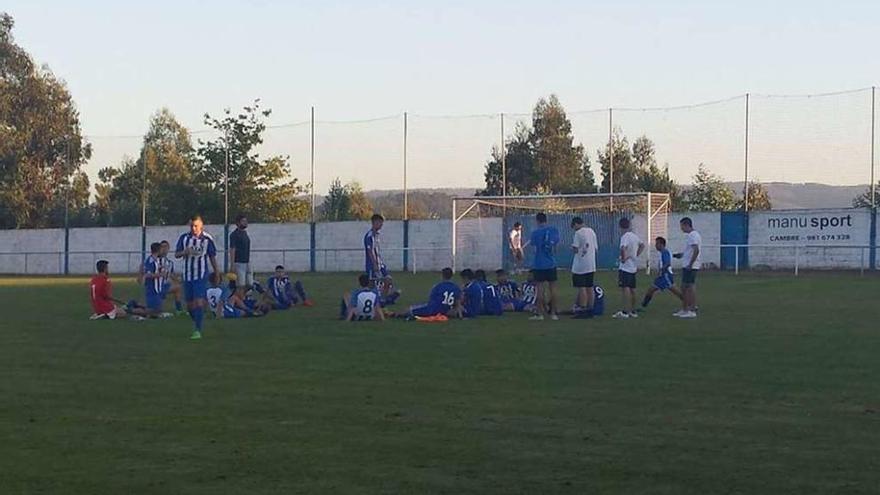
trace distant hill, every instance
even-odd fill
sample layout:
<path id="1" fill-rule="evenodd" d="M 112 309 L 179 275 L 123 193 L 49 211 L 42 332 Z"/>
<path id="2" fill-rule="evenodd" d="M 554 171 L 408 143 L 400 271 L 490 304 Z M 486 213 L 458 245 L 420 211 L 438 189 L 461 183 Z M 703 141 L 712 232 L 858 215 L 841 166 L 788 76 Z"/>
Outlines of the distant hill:
<path id="1" fill-rule="evenodd" d="M 768 191 L 771 201 L 774 210 L 791 209 L 834 208 L 847 208 L 852 207 L 852 202 L 854 198 L 862 193 L 867 189 L 868 185 L 852 186 L 841 186 L 813 183 L 800 183 L 770 182 L 764 184 Z M 730 187 L 737 191 L 742 191 L 742 182 L 730 183 Z"/>

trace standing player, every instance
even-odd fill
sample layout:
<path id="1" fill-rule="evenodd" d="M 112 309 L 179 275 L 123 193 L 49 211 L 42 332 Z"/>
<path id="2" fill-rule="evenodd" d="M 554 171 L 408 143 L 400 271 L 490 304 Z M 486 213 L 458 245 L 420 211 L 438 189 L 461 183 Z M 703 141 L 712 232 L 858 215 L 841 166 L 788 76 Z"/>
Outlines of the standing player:
<path id="1" fill-rule="evenodd" d="M 358 278 L 359 288 L 350 294 L 346 292 L 343 296 L 341 307 L 341 317 L 347 321 L 384 321 L 384 314 L 379 300 L 380 298 L 378 291 L 371 286 L 371 281 L 368 275 L 362 273 Z"/>
<path id="2" fill-rule="evenodd" d="M 682 310 L 674 315 L 681 318 L 697 318 L 697 306 L 695 282 L 697 273 L 701 268 L 701 245 L 702 241 L 701 236 L 693 227 L 692 219 L 688 217 L 685 217 L 680 220 L 680 228 L 686 235 L 685 247 L 684 252 L 678 255 L 682 260 L 682 277 L 683 299 Z"/>
<path id="3" fill-rule="evenodd" d="M 513 269 L 513 273 L 517 273 L 521 270 L 524 259 L 524 247 L 522 243 L 522 232 L 523 228 L 521 222 L 515 222 L 512 229 L 510 231 L 508 236 L 509 246 L 514 265 Z"/>
<path id="4" fill-rule="evenodd" d="M 93 311 L 90 320 L 107 319 L 113 320 L 126 318 L 128 316 L 125 310 L 122 306 L 117 306 L 117 303 L 125 304 L 112 297 L 112 286 L 109 274 L 109 262 L 105 260 L 99 260 L 96 264 L 96 269 L 97 273 L 90 281 L 90 299 Z M 132 318 L 138 320 L 143 320 L 146 314 L 142 308 L 133 308 L 133 314 Z"/>
<path id="5" fill-rule="evenodd" d="M 530 243 L 534 246 L 535 254 L 533 268 L 534 279 L 538 287 L 537 298 L 538 313 L 530 319 L 539 321 L 544 319 L 548 312 L 552 320 L 558 320 L 557 271 L 555 256 L 555 250 L 560 240 L 558 229 L 547 224 L 547 216 L 543 212 L 536 215 L 537 228 L 532 232 Z"/>
<path id="6" fill-rule="evenodd" d="M 429 296 L 429 302 L 421 305 L 411 306 L 409 313 L 409 317 L 430 317 L 438 315 L 448 316 L 452 312 L 456 317 L 461 317 L 461 299 L 462 291 L 452 280 L 454 273 L 452 269 L 447 267 L 442 270 L 442 281 L 435 285 L 432 289 Z"/>
<path id="7" fill-rule="evenodd" d="M 365 253 L 365 271 L 378 288 L 378 282 L 388 276 L 387 268 L 382 259 L 380 248 L 380 232 L 384 223 L 384 217 L 379 214 L 374 214 L 371 218 L 371 228 L 366 234 L 363 241 Z"/>
<path id="8" fill-rule="evenodd" d="M 577 293 L 575 304 L 574 313 L 584 312 L 591 313 L 594 297 L 593 285 L 596 268 L 596 252 L 598 243 L 595 231 L 591 228 L 585 226 L 581 217 L 574 217 L 571 226 L 575 231 L 571 248 L 573 252 L 572 270 L 572 283 Z"/>
<path id="9" fill-rule="evenodd" d="M 619 222 L 619 228 L 621 232 L 619 260 L 618 284 L 622 291 L 623 301 L 622 309 L 613 315 L 613 318 L 621 319 L 634 318 L 638 317 L 634 310 L 636 299 L 636 276 L 638 269 L 638 258 L 644 250 L 644 245 L 636 234 L 631 231 L 631 221 L 626 218 L 621 218 Z"/>
<path id="10" fill-rule="evenodd" d="M 203 230 L 204 224 L 201 216 L 196 215 L 191 218 L 190 225 L 190 231 L 181 235 L 177 242 L 175 257 L 184 259 L 184 292 L 190 316 L 194 324 L 194 330 L 191 336 L 193 340 L 201 339 L 202 335 L 208 278 L 212 273 L 209 269 L 209 263 L 215 277 L 220 275 L 216 257 L 216 247 L 212 236 Z"/>
<path id="11" fill-rule="evenodd" d="M 672 260 L 672 256 L 667 248 L 667 242 L 665 238 L 658 236 L 655 240 L 655 248 L 660 254 L 660 258 L 658 264 L 659 274 L 645 295 L 642 302 L 642 308 L 646 308 L 652 300 L 654 294 L 658 291 L 663 291 L 667 290 L 674 295 L 681 301 L 683 301 L 682 293 L 675 287 L 674 282 L 673 270 L 671 264 Z"/>
<path id="12" fill-rule="evenodd" d="M 178 276 L 175 271 L 175 265 L 173 260 L 168 257 L 170 250 L 170 243 L 166 240 L 160 241 L 160 272 L 162 280 L 162 296 L 163 302 L 170 294 L 174 299 L 175 312 L 179 315 L 183 314 L 181 287 L 179 281 Z"/>

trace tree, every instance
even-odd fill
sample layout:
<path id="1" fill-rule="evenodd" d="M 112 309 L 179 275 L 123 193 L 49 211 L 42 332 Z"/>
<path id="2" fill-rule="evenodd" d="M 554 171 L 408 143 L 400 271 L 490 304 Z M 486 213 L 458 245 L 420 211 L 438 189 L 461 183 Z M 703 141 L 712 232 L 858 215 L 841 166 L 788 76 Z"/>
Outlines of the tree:
<path id="1" fill-rule="evenodd" d="M 370 218 L 372 214 L 372 206 L 363 191 L 361 187 L 357 182 L 352 182 L 343 186 L 340 179 L 336 178 L 332 183 L 327 195 L 322 206 L 322 216 L 324 220 L 331 221 L 365 220 Z"/>
<path id="2" fill-rule="evenodd" d="M 575 145 L 570 122 L 561 104 L 554 94 L 547 99 L 539 99 L 533 111 L 531 128 L 521 124 L 516 127 L 513 138 L 504 144 L 506 153 L 503 157 L 506 166 L 508 195 L 536 194 L 540 191 L 550 194 L 563 194 L 596 192 L 595 182 L 590 163 L 582 145 Z M 478 193 L 482 195 L 501 195 L 503 191 L 502 151 L 496 147 L 491 152 L 492 157 L 485 167 L 485 189 Z"/>
<path id="3" fill-rule="evenodd" d="M 224 218 L 224 195 L 227 153 L 228 157 L 229 208 L 231 216 L 239 212 L 247 214 L 251 221 L 272 222 L 304 221 L 308 218 L 310 209 L 308 203 L 299 196 L 304 190 L 290 174 L 289 158 L 285 156 L 273 156 L 263 160 L 255 150 L 263 141 L 262 135 L 266 128 L 265 120 L 271 114 L 271 110 L 261 110 L 259 100 L 255 100 L 253 104 L 243 107 L 242 111 L 234 115 L 230 109 L 224 110 L 223 116 L 218 118 L 205 114 L 205 123 L 217 131 L 220 137 L 209 141 L 200 141 L 197 156 L 195 177 L 204 192 L 200 197 L 200 204 L 190 205 L 190 211 L 198 210 L 212 219 L 218 220 Z"/>
<path id="4" fill-rule="evenodd" d="M 755 181 L 750 181 L 748 184 L 748 206 L 747 211 L 767 211 L 772 209 L 772 206 L 768 190 L 766 188 L 762 183 Z M 744 198 L 740 198 L 737 203 L 737 209 L 743 210 L 744 206 Z"/>
<path id="5" fill-rule="evenodd" d="M 102 183 L 97 186 L 96 211 L 100 221 L 115 225 L 140 225 L 142 202 L 146 201 L 146 219 L 149 224 L 160 225 L 174 225 L 183 224 L 191 214 L 191 202 L 201 193 L 194 184 L 193 149 L 189 132 L 167 108 L 162 108 L 151 116 L 148 130 L 144 136 L 142 148 L 136 161 L 124 160 L 119 169 L 106 169 L 98 172 Z"/>
<path id="6" fill-rule="evenodd" d="M 54 216 L 52 207 L 68 194 L 71 181 L 90 156 L 91 149 L 81 135 L 78 112 L 64 82 L 56 77 L 46 66 L 37 67 L 28 53 L 15 43 L 12 33 L 14 22 L 9 14 L 0 14 L 0 227 L 32 228 L 49 226 Z"/>
<path id="7" fill-rule="evenodd" d="M 693 184 L 686 194 L 686 199 L 689 211 L 731 211 L 737 208 L 737 202 L 736 197 L 732 189 L 723 181 L 721 177 L 713 174 L 701 163 L 699 166 L 698 171 L 693 178 Z"/>
<path id="8" fill-rule="evenodd" d="M 680 187 L 669 176 L 669 168 L 668 164 L 662 168 L 657 164 L 655 144 L 646 136 L 639 137 L 630 146 L 627 138 L 621 134 L 618 129 L 612 135 L 611 146 L 597 151 L 602 177 L 601 191 L 606 193 L 611 191 L 611 168 L 613 156 L 614 175 L 613 192 L 617 193 L 630 192 L 646 192 L 669 193 L 672 203 L 673 209 L 677 210 L 681 208 L 683 201 Z"/>
<path id="9" fill-rule="evenodd" d="M 871 199 L 871 186 L 867 187 L 863 193 L 853 199 L 852 203 L 854 208 L 876 208 L 880 207 L 880 182 L 877 183 L 873 205 Z"/>

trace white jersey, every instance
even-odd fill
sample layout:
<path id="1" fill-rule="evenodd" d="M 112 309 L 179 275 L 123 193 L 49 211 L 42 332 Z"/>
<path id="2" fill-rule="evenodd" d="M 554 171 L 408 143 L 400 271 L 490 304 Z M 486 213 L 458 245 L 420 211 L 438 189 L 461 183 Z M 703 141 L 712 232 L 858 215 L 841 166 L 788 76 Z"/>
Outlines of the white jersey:
<path id="1" fill-rule="evenodd" d="M 522 249 L 522 235 L 520 230 L 516 229 L 512 229 L 509 234 L 510 245 L 512 249 Z"/>
<path id="2" fill-rule="evenodd" d="M 351 299 L 351 306 L 354 310 L 354 317 L 358 320 L 369 320 L 373 319 L 379 305 L 379 295 L 375 290 L 367 289 L 362 289 L 352 294 Z"/>
<path id="3" fill-rule="evenodd" d="M 638 255 L 638 249 L 641 242 L 639 238 L 635 233 L 628 231 L 621 236 L 620 243 L 620 247 L 623 251 L 623 257 L 618 270 L 629 273 L 637 273 L 638 269 L 638 265 L 637 261 Z"/>
<path id="4" fill-rule="evenodd" d="M 575 232 L 573 239 L 572 246 L 575 250 L 573 258 L 571 270 L 573 274 L 588 274 L 596 271 L 596 264 L 597 238 L 594 230 L 588 227 L 582 227 Z"/>
<path id="5" fill-rule="evenodd" d="M 207 300 L 211 310 L 215 312 L 218 306 L 224 304 L 225 300 L 223 296 L 223 290 L 219 287 L 212 287 L 207 290 Z"/>
<path id="6" fill-rule="evenodd" d="M 690 268 L 698 271 L 701 267 L 701 260 L 702 254 L 701 245 L 702 241 L 701 236 L 695 229 L 686 235 L 686 243 L 682 258 L 682 262 L 685 268 L 690 263 L 695 251 L 697 251 L 696 258 Z"/>

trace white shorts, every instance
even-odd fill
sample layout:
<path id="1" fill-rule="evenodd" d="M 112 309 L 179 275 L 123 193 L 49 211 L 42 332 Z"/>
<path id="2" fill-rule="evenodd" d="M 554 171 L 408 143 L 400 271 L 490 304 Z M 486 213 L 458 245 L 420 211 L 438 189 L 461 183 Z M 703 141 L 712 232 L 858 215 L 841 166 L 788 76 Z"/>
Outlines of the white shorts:
<path id="1" fill-rule="evenodd" d="M 234 270 L 236 274 L 237 278 L 237 282 L 239 285 L 244 284 L 244 286 L 253 286 L 254 282 L 254 276 L 253 272 L 249 263 L 234 263 Z"/>
<path id="2" fill-rule="evenodd" d="M 90 318 L 90 320 L 95 320 L 104 319 L 115 320 L 117 317 L 117 313 L 118 309 L 116 306 L 111 312 L 102 314 L 93 314 Z"/>

